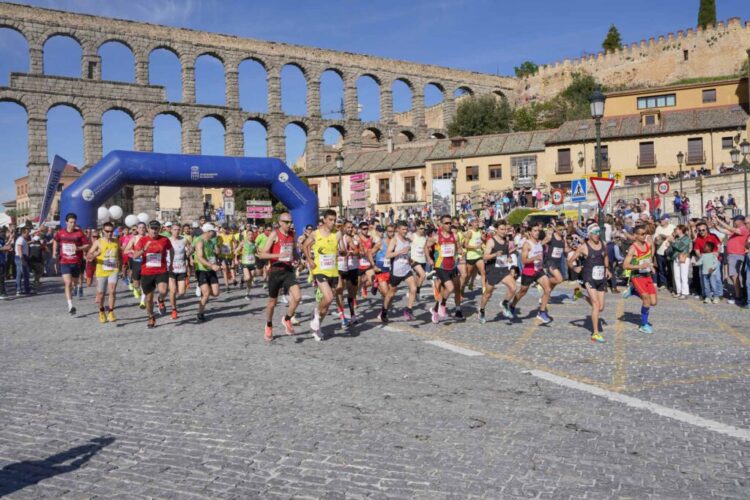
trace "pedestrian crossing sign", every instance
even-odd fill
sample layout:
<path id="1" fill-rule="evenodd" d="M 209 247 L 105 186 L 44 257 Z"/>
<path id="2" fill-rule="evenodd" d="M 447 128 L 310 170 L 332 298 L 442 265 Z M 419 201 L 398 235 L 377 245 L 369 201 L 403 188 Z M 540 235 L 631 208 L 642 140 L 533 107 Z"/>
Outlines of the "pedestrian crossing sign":
<path id="1" fill-rule="evenodd" d="M 576 179 L 572 180 L 571 185 L 571 202 L 585 202 L 587 197 L 587 185 L 585 177 L 584 179 Z"/>

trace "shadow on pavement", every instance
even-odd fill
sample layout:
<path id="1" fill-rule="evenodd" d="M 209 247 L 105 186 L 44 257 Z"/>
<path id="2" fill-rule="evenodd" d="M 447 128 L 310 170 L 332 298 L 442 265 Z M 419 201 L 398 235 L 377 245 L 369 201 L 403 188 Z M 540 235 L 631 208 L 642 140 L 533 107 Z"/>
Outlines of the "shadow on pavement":
<path id="1" fill-rule="evenodd" d="M 115 437 L 98 437 L 90 440 L 88 444 L 75 447 L 42 460 L 32 460 L 13 463 L 6 466 L 0 471 L 0 496 L 5 496 L 54 476 L 74 471 L 78 469 L 87 462 L 102 449 L 115 441 Z"/>

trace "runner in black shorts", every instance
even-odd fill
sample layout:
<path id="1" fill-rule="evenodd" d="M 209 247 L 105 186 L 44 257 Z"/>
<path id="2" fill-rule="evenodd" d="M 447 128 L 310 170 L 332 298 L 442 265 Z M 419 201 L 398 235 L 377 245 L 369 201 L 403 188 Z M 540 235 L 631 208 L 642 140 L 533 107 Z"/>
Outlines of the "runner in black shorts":
<path id="1" fill-rule="evenodd" d="M 516 278 L 518 274 L 518 268 L 513 266 L 511 258 L 512 250 L 511 243 L 507 237 L 507 225 L 503 222 L 499 221 L 494 224 L 494 233 L 486 243 L 483 257 L 485 261 L 486 277 L 485 289 L 481 301 L 479 311 L 479 323 L 485 323 L 485 308 L 492 296 L 495 287 L 501 283 L 507 288 L 506 296 L 502 302 L 502 311 L 504 316 L 510 320 L 513 316 L 508 305 L 516 292 Z"/>
<path id="2" fill-rule="evenodd" d="M 600 241 L 600 227 L 594 223 L 587 229 L 588 241 L 584 244 L 580 245 L 574 254 L 569 257 L 568 261 L 570 265 L 580 256 L 584 257 L 583 278 L 584 284 L 588 293 L 586 299 L 592 307 L 592 331 L 591 340 L 595 342 L 605 342 L 600 332 L 599 317 L 604 308 L 608 280 L 610 276 L 606 246 Z"/>

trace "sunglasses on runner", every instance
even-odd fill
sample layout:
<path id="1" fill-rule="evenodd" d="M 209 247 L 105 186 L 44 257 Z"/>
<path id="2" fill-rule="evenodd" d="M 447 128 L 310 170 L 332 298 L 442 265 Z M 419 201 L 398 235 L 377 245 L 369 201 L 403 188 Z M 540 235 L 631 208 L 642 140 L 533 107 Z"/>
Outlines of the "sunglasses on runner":
<path id="1" fill-rule="evenodd" d="M 289 224 L 293 221 L 289 220 L 279 219 L 280 224 L 281 223 L 285 223 Z"/>

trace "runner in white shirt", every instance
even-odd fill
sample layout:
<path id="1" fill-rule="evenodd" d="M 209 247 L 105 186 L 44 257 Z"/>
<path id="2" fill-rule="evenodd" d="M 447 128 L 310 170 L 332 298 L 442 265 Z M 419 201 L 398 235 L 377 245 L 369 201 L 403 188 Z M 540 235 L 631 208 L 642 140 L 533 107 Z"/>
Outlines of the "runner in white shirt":
<path id="1" fill-rule="evenodd" d="M 424 251 L 427 238 L 426 238 L 424 222 L 420 221 L 417 222 L 416 231 L 411 237 L 411 257 L 412 268 L 415 274 L 415 278 L 417 289 L 417 297 L 419 297 L 421 287 L 426 278 L 426 259 Z"/>
<path id="2" fill-rule="evenodd" d="M 383 309 L 387 311 L 390 307 L 396 294 L 398 285 L 403 281 L 407 283 L 409 290 L 409 294 L 407 300 L 407 308 L 402 312 L 406 321 L 414 321 L 413 308 L 417 292 L 416 280 L 410 264 L 411 246 L 411 242 L 407 236 L 407 225 L 406 221 L 402 220 L 397 223 L 395 236 L 389 241 L 385 256 L 385 260 L 391 260 L 391 271 L 389 279 L 389 289 L 387 294 L 384 298 L 384 302 Z"/>
<path id="3" fill-rule="evenodd" d="M 177 297 L 182 297 L 186 294 L 187 260 L 187 256 L 191 254 L 192 250 L 190 242 L 180 234 L 181 230 L 179 224 L 171 224 L 171 235 L 170 239 L 174 252 L 174 259 L 172 262 L 172 269 L 169 275 L 169 296 L 170 304 L 172 309 L 171 318 L 178 319 Z"/>

